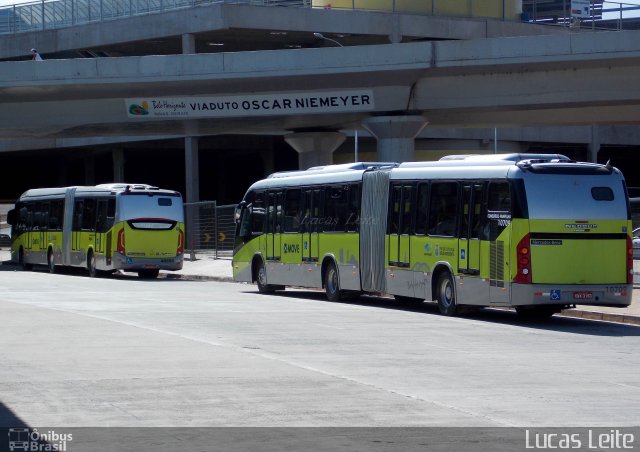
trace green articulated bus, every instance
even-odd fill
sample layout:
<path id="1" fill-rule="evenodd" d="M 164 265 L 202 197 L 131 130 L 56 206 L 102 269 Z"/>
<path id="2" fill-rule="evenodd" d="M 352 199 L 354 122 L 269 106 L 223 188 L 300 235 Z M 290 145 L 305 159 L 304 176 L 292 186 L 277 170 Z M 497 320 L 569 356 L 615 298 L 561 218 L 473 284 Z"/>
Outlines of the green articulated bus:
<path id="1" fill-rule="evenodd" d="M 435 300 L 442 315 L 454 315 L 469 307 L 512 307 L 524 316 L 545 317 L 578 304 L 625 307 L 631 303 L 633 270 L 630 209 L 626 186 L 622 173 L 612 166 L 573 161 L 560 154 L 508 154 L 477 156 L 448 156 L 437 162 L 381 163 L 360 163 L 310 168 L 305 171 L 277 173 L 252 185 L 235 212 L 237 224 L 232 272 L 236 281 L 255 282 L 261 293 L 269 293 L 289 286 L 324 289 L 329 300 L 335 301 L 364 293 L 392 295 L 403 301 Z"/>
<path id="2" fill-rule="evenodd" d="M 59 266 L 85 267 L 90 276 L 119 270 L 135 272 L 142 278 L 156 278 L 161 270 L 180 270 L 183 264 L 185 233 L 183 202 L 180 193 L 143 184 L 127 184 L 115 183 L 88 187 L 44 188 L 27 190 L 17 201 L 14 209 L 8 212 L 8 221 L 12 226 L 11 260 L 22 265 L 24 269 L 30 270 L 34 264 L 47 265 L 53 274 Z"/>

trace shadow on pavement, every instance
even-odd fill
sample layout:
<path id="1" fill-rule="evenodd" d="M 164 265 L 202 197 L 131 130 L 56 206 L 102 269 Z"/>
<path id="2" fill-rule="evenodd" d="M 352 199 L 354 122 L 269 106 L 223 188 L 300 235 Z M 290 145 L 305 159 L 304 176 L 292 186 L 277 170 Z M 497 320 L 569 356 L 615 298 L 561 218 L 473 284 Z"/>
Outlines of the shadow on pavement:
<path id="1" fill-rule="evenodd" d="M 485 308 L 471 313 L 461 314 L 457 318 L 517 326 L 525 328 L 594 336 L 609 336 L 613 337 L 640 336 L 640 326 L 630 325 L 585 319 L 566 317 L 557 314 L 548 319 L 540 320 L 532 320 L 519 317 L 515 311 L 505 309 Z M 365 295 L 353 300 L 345 300 L 338 303 L 384 309 L 397 310 L 419 314 L 440 316 L 436 302 L 400 302 L 390 298 Z M 274 295 L 286 298 L 299 298 L 327 303 L 324 292 L 303 290 L 278 291 Z M 258 293 L 257 290 L 248 290 L 243 293 Z"/>

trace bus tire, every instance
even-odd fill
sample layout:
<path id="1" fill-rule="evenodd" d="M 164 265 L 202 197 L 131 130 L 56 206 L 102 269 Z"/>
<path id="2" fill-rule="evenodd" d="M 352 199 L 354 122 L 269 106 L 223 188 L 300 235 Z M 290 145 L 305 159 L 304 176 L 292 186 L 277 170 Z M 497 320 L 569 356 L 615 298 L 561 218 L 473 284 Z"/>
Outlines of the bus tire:
<path id="1" fill-rule="evenodd" d="M 159 269 L 145 269 L 143 270 L 139 270 L 138 273 L 139 278 L 144 279 L 155 279 L 158 277 L 159 273 Z"/>
<path id="2" fill-rule="evenodd" d="M 519 317 L 528 320 L 543 320 L 547 319 L 551 317 L 556 313 L 560 311 L 560 309 L 556 307 L 552 306 L 516 306 L 516 311 Z"/>
<path id="3" fill-rule="evenodd" d="M 324 283 L 326 295 L 328 300 L 332 302 L 336 302 L 340 301 L 343 297 L 342 291 L 340 290 L 339 277 L 338 273 L 337 268 L 334 262 L 330 262 L 327 266 L 324 275 Z"/>
<path id="4" fill-rule="evenodd" d="M 264 294 L 270 294 L 275 292 L 275 286 L 267 284 L 267 272 L 265 263 L 260 259 L 257 263 L 256 283 L 259 293 Z"/>
<path id="5" fill-rule="evenodd" d="M 54 254 L 52 249 L 50 248 L 48 251 L 47 258 L 47 262 L 49 273 L 54 274 L 56 273 L 56 267 Z"/>
<path id="6" fill-rule="evenodd" d="M 439 310 L 442 315 L 448 316 L 452 316 L 456 315 L 458 306 L 457 306 L 455 294 L 455 289 L 452 276 L 448 271 L 445 271 L 440 274 L 437 281 L 436 290 L 436 296 Z"/>
<path id="7" fill-rule="evenodd" d="M 96 267 L 96 262 L 95 255 L 91 249 L 88 253 L 87 258 L 87 268 L 89 276 L 89 277 L 93 278 L 97 276 L 98 273 Z"/>
<path id="8" fill-rule="evenodd" d="M 33 265 L 31 264 L 26 263 L 25 261 L 24 248 L 20 247 L 18 256 L 18 262 L 24 271 L 30 271 L 33 269 Z"/>

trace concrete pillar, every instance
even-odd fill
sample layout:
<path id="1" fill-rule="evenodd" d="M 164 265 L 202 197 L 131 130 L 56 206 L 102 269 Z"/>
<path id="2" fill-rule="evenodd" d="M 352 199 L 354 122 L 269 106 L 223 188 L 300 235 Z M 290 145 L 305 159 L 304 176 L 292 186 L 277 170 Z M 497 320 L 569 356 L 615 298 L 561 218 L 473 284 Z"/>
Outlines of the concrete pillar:
<path id="1" fill-rule="evenodd" d="M 598 161 L 598 153 L 601 147 L 600 138 L 599 127 L 595 125 L 591 125 L 591 140 L 588 146 L 588 158 L 590 162 L 597 163 Z"/>
<path id="2" fill-rule="evenodd" d="M 185 147 L 185 202 L 190 203 L 199 202 L 199 148 L 198 137 L 184 137 Z M 198 246 L 199 229 L 197 221 L 199 210 L 196 206 L 187 206 L 185 215 L 186 227 L 186 249 L 190 250 L 190 259 L 195 261 L 195 250 Z"/>
<path id="3" fill-rule="evenodd" d="M 120 148 L 118 149 L 112 149 L 113 174 L 113 182 L 125 182 L 124 177 L 124 150 Z"/>
<path id="4" fill-rule="evenodd" d="M 193 34 L 189 34 L 185 33 L 186 34 L 182 34 L 182 53 L 185 54 L 194 54 L 196 53 L 195 42 L 195 37 Z"/>
<path id="5" fill-rule="evenodd" d="M 84 162 L 85 182 L 86 185 L 95 185 L 95 156 L 91 155 L 84 158 Z"/>
<path id="6" fill-rule="evenodd" d="M 410 115 L 405 116 L 385 116 L 371 117 L 365 120 L 362 124 L 377 140 L 377 161 L 384 162 L 402 162 L 415 160 L 415 138 L 428 123 L 425 117 L 418 115 Z"/>
<path id="7" fill-rule="evenodd" d="M 297 151 L 299 155 L 299 169 L 304 170 L 314 166 L 328 165 L 333 163 L 333 152 L 345 141 L 346 136 L 339 132 L 301 132 L 288 134 L 284 136 L 285 141 Z"/>

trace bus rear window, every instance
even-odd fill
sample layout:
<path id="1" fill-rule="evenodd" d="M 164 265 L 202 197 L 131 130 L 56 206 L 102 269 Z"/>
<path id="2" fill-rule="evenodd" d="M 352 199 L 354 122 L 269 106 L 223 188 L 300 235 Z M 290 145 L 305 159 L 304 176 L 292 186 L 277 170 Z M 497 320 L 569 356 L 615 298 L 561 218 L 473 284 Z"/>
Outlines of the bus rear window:
<path id="1" fill-rule="evenodd" d="M 158 205 L 161 206 L 172 206 L 172 199 L 170 198 L 165 197 L 162 197 L 158 198 Z"/>
<path id="2" fill-rule="evenodd" d="M 599 201 L 614 201 L 614 195 L 613 190 L 609 187 L 591 187 L 591 194 L 594 200 Z"/>

